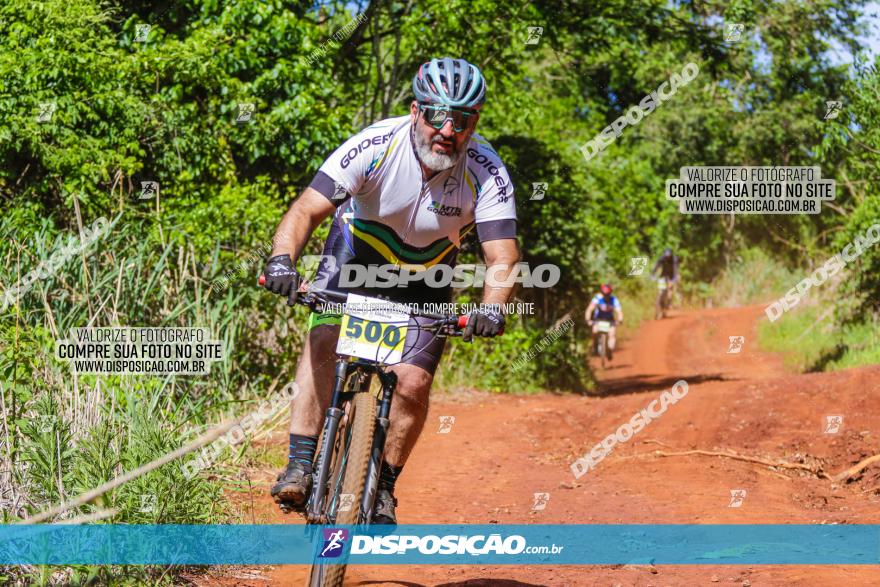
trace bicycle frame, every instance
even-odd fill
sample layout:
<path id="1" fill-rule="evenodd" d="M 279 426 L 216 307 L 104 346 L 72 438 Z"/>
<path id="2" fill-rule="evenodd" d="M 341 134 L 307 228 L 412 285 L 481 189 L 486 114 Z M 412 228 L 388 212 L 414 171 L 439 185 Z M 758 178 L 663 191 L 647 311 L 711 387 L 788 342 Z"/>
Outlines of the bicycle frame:
<path id="1" fill-rule="evenodd" d="M 306 504 L 304 513 L 308 524 L 323 524 L 336 521 L 331 519 L 333 504 L 325 507 L 324 502 L 327 496 L 327 483 L 340 425 L 345 414 L 344 405 L 357 393 L 368 393 L 373 374 L 379 377 L 382 387 L 371 444 L 363 493 L 358 512 L 359 523 L 368 523 L 372 517 L 381 465 L 387 435 L 392 397 L 397 384 L 396 373 L 386 371 L 382 364 L 369 360 L 339 357 L 336 363 L 330 405 L 327 410 L 322 430 L 323 436 L 313 472 L 313 487 Z M 435 334 L 442 336 L 457 336 L 467 324 L 467 317 L 461 316 L 423 313 L 419 316 L 434 319 Z M 340 302 L 349 298 L 347 293 L 324 290 L 310 290 L 295 298 L 295 302 L 309 307 L 313 312 L 330 301 Z M 347 390 L 345 385 L 356 371 L 358 378 L 357 384 Z M 267 280 L 262 274 L 257 282 L 263 286 Z"/>
<path id="2" fill-rule="evenodd" d="M 333 502 L 325 504 L 329 491 L 328 482 L 335 481 L 332 496 L 339 496 L 340 480 L 344 488 L 349 480 L 341 478 L 348 471 L 351 462 L 357 463 L 351 470 L 359 475 L 366 456 L 366 470 L 363 479 L 357 478 L 357 489 L 361 494 L 355 524 L 368 524 L 373 517 L 381 467 L 390 421 L 391 402 L 399 380 L 395 372 L 386 370 L 386 365 L 369 359 L 342 356 L 336 359 L 330 404 L 326 411 L 321 440 L 313 470 L 312 489 L 304 509 L 307 525 L 336 524 L 339 503 Z M 459 336 L 467 326 L 468 316 L 414 312 L 410 314 L 430 319 L 430 323 L 418 327 L 431 329 L 435 336 Z M 327 290 L 311 290 L 294 296 L 293 302 L 309 307 L 314 312 L 321 310 L 330 302 L 348 301 L 349 294 Z M 345 571 L 344 563 L 341 570 L 327 571 L 329 566 L 313 563 L 309 581 L 309 585 L 340 585 Z M 336 451 L 340 428 L 346 415 L 346 402 L 352 402 L 349 411 L 355 409 L 354 420 L 347 422 L 345 444 Z M 379 378 L 381 389 L 376 405 L 370 405 L 369 399 L 355 394 L 370 392 L 373 375 Z M 370 428 L 362 424 L 369 421 L 358 417 L 357 411 L 365 408 L 373 415 L 372 436 L 367 446 L 362 441 Z M 333 458 L 346 459 L 349 455 L 352 425 L 362 432 L 356 437 L 356 455 L 352 462 L 341 460 L 333 464 Z M 330 480 L 331 467 L 340 473 Z M 267 280 L 262 274 L 257 282 L 262 286 Z M 345 520 L 356 516 L 346 515 Z"/>

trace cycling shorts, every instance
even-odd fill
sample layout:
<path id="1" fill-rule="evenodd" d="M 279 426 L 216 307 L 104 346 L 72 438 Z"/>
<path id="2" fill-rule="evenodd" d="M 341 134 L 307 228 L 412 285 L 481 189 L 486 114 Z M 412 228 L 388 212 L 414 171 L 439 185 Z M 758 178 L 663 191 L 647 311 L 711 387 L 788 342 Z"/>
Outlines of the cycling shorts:
<path id="1" fill-rule="evenodd" d="M 322 252 L 322 256 L 335 258 L 335 265 L 322 261 L 315 276 L 315 283 L 322 288 L 388 299 L 393 302 L 422 304 L 443 303 L 450 301 L 451 288 L 430 288 L 423 285 L 411 284 L 406 288 L 345 288 L 339 286 L 340 267 L 346 264 L 366 265 L 355 257 L 345 241 L 338 219 L 334 219 Z M 433 376 L 441 358 L 446 342 L 446 337 L 436 336 L 433 332 L 423 329 L 424 325 L 432 321 L 428 318 L 411 316 L 404 345 L 401 363 L 414 365 L 423 369 Z M 312 312 L 309 319 L 309 330 L 319 326 L 329 326 L 338 327 L 341 323 L 341 314 Z"/>

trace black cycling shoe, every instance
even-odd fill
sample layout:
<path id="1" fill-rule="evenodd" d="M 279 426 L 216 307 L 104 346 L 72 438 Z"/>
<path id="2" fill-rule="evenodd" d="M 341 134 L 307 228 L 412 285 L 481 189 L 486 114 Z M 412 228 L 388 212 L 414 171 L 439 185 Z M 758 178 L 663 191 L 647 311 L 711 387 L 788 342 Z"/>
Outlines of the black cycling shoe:
<path id="1" fill-rule="evenodd" d="M 277 503 L 288 508 L 299 508 L 304 506 L 309 496 L 312 484 L 312 473 L 306 473 L 302 464 L 294 461 L 290 461 L 285 471 L 278 475 L 277 482 L 271 489 L 271 494 L 275 501 Z"/>
<path id="2" fill-rule="evenodd" d="M 397 523 L 395 511 L 398 501 L 389 490 L 383 489 L 378 489 L 375 504 L 374 513 L 370 524 L 385 525 L 396 525 Z"/>

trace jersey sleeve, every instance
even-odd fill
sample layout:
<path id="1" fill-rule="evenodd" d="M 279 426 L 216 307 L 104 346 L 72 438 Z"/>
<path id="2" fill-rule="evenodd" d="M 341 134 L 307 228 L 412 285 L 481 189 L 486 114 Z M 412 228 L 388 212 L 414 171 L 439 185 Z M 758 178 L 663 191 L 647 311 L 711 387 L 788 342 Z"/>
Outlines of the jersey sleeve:
<path id="1" fill-rule="evenodd" d="M 366 178 L 366 173 L 371 158 L 372 142 L 367 136 L 367 131 L 362 131 L 349 139 L 334 151 L 324 162 L 312 182 L 311 186 L 332 201 L 342 201 L 349 195 L 357 193 L 362 186 Z"/>
<path id="2" fill-rule="evenodd" d="M 477 193 L 477 197 L 474 214 L 478 235 L 480 241 L 508 238 L 516 238 L 516 210 L 513 185 L 508 172 L 498 156 L 487 143 L 472 144 L 467 151 L 468 159 L 466 173 L 468 181 L 473 183 Z"/>
<path id="3" fill-rule="evenodd" d="M 310 185 L 338 206 L 350 196 L 358 193 L 368 177 L 378 156 L 387 148 L 388 142 L 395 131 L 395 126 L 382 121 L 351 137 L 332 153 L 324 162 Z"/>

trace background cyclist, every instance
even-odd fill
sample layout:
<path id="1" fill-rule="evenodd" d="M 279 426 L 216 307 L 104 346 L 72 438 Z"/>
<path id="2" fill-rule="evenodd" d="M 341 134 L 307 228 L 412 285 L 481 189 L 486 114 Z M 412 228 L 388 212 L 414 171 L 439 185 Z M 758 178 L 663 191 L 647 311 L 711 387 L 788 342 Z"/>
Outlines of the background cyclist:
<path id="1" fill-rule="evenodd" d="M 659 277 L 667 279 L 668 287 L 668 297 L 670 305 L 672 301 L 674 292 L 679 279 L 679 257 L 673 254 L 672 248 L 665 248 L 662 254 L 658 259 L 651 272 L 652 280 L 659 271 Z"/>
<path id="2" fill-rule="evenodd" d="M 593 328 L 591 331 L 594 336 L 598 332 L 596 322 L 601 321 L 606 321 L 611 323 L 611 327 L 608 333 L 608 352 L 607 356 L 609 360 L 613 358 L 613 351 L 616 345 L 616 324 L 623 324 L 623 318 L 622 306 L 618 298 L 613 295 L 613 287 L 609 284 L 602 284 L 600 287 L 600 292 L 593 297 L 585 312 L 585 319 L 588 325 Z"/>

